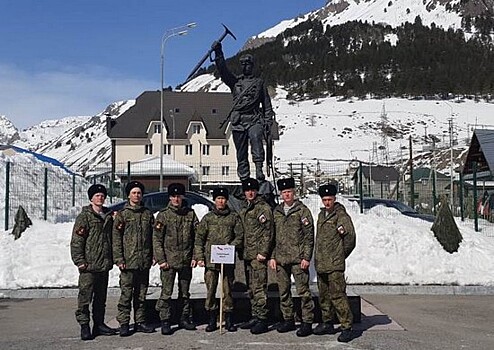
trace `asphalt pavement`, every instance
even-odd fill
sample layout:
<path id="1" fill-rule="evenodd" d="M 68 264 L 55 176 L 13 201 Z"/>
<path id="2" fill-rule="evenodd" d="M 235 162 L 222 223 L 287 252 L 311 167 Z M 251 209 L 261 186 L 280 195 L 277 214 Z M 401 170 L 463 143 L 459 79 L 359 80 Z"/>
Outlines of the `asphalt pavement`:
<path id="1" fill-rule="evenodd" d="M 99 337 L 90 341 L 80 341 L 80 328 L 73 317 L 77 299 L 67 291 L 65 297 L 35 298 L 6 298 L 0 299 L 0 349 L 169 349 L 370 349 L 462 349 L 489 350 L 494 349 L 494 295 L 488 295 L 489 288 L 467 294 L 454 289 L 443 290 L 436 288 L 436 292 L 426 294 L 410 293 L 406 295 L 393 293 L 369 294 L 361 294 L 362 302 L 362 322 L 354 326 L 356 338 L 347 344 L 337 343 L 337 335 L 313 336 L 298 338 L 294 333 L 282 334 L 273 329 L 267 333 L 255 336 L 245 329 L 234 333 L 204 332 L 205 325 L 199 325 L 197 331 L 177 330 L 172 336 L 163 336 L 159 331 L 159 324 L 155 324 L 158 332 L 150 334 L 137 333 L 127 338 L 117 336 Z M 115 318 L 116 314 L 117 296 L 111 292 L 107 304 L 106 321 L 112 326 L 117 326 Z"/>

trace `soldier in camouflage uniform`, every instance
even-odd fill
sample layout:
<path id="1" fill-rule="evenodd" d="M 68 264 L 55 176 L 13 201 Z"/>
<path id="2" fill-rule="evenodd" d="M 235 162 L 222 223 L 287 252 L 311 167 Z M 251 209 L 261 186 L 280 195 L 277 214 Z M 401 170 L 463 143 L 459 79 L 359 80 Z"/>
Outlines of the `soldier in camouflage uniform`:
<path id="1" fill-rule="evenodd" d="M 118 311 L 117 320 L 120 325 L 120 336 L 130 336 L 129 323 L 132 304 L 134 309 L 135 332 L 153 333 L 155 329 L 145 323 L 145 302 L 149 281 L 149 271 L 153 261 L 152 240 L 152 229 L 154 221 L 153 213 L 142 204 L 142 197 L 144 190 L 144 185 L 136 180 L 126 184 L 125 190 L 128 197 L 128 202 L 122 210 L 118 212 L 115 218 L 113 228 L 113 253 L 114 263 L 120 268 L 120 282 L 121 294 L 118 304 Z"/>
<path id="2" fill-rule="evenodd" d="M 220 187 L 213 189 L 213 199 L 215 203 L 215 209 L 204 216 L 199 225 L 197 230 L 194 254 L 198 262 L 198 266 L 205 267 L 204 277 L 207 290 L 207 295 L 205 303 L 205 308 L 209 315 L 209 321 L 205 332 L 211 332 L 217 329 L 218 304 L 216 300 L 216 293 L 220 272 L 220 265 L 211 263 L 211 245 L 234 245 L 236 249 L 240 248 L 243 238 L 243 228 L 238 215 L 229 208 L 227 204 L 229 193 L 227 189 Z M 224 300 L 225 326 L 228 331 L 232 332 L 237 330 L 232 318 L 233 308 L 233 304 L 232 289 L 234 280 L 235 264 L 226 264 L 223 269 L 223 284 Z"/>
<path id="3" fill-rule="evenodd" d="M 193 252 L 196 227 L 199 223 L 196 215 L 193 210 L 184 205 L 183 198 L 185 194 L 185 186 L 179 183 L 173 183 L 168 186 L 168 192 L 170 199 L 168 206 L 160 211 L 157 216 L 153 232 L 153 248 L 156 261 L 159 266 L 162 285 L 161 294 L 156 306 L 161 322 L 161 331 L 163 335 L 169 335 L 173 333 L 171 326 L 171 307 L 170 303 L 176 274 L 178 277 L 178 300 L 182 307 L 180 322 L 179 326 L 188 330 L 196 330 L 195 325 L 192 320 L 190 309 L 190 285 L 192 277 L 192 270 L 196 265 L 196 260 L 193 256 Z"/>
<path id="4" fill-rule="evenodd" d="M 102 184 L 89 186 L 88 193 L 90 205 L 83 207 L 81 212 L 77 217 L 73 229 L 71 241 L 71 256 L 73 263 L 79 268 L 79 283 L 78 306 L 75 313 L 76 319 L 81 326 L 81 340 L 89 340 L 98 335 L 113 335 L 117 333 L 115 329 L 108 327 L 104 322 L 107 294 L 108 277 L 113 265 L 112 258 L 112 229 L 113 219 L 112 212 L 103 205 L 107 195 L 107 190 Z M 93 332 L 92 336 L 89 326 L 90 316 L 89 306 L 92 302 L 93 316 Z"/>
<path id="5" fill-rule="evenodd" d="M 356 238 L 353 222 L 342 204 L 336 202 L 336 187 L 330 184 L 320 186 L 319 193 L 324 206 L 318 216 L 315 250 L 315 267 L 318 279 L 319 298 L 322 312 L 322 321 L 314 330 L 314 334 L 320 335 L 334 333 L 332 318 L 335 311 L 341 325 L 342 332 L 338 338 L 338 342 L 349 342 L 353 337 L 352 330 L 353 316 L 346 293 L 345 268 L 345 260 L 355 248 Z"/>
<path id="6" fill-rule="evenodd" d="M 246 207 L 241 210 L 239 214 L 242 222 L 244 231 L 243 250 L 243 256 L 247 277 L 247 281 L 251 298 L 251 311 L 253 318 L 241 326 L 242 329 L 250 329 L 252 334 L 260 334 L 268 331 L 267 317 L 268 313 L 267 300 L 267 262 L 270 257 L 273 246 L 274 232 L 274 228 L 273 215 L 270 206 L 258 194 L 259 186 L 259 182 L 254 179 L 250 178 L 242 181 L 242 187 L 247 203 Z"/>
<path id="7" fill-rule="evenodd" d="M 291 276 L 294 276 L 297 292 L 301 299 L 302 323 L 295 335 L 302 337 L 312 334 L 312 329 L 314 304 L 309 285 L 309 268 L 314 246 L 314 226 L 311 212 L 303 203 L 295 198 L 295 182 L 293 178 L 277 180 L 277 186 L 283 200 L 274 210 L 275 234 L 275 247 L 269 265 L 275 271 L 280 295 L 280 307 L 284 320 L 277 328 L 278 332 L 283 333 L 295 330 L 294 314 L 291 290 Z"/>
<path id="8" fill-rule="evenodd" d="M 238 76 L 233 75 L 227 68 L 225 61 L 221 43 L 216 40 L 211 47 L 215 52 L 215 63 L 222 80 L 231 90 L 233 97 L 233 106 L 229 118 L 236 150 L 237 164 L 237 172 L 241 181 L 246 180 L 250 175 L 250 168 L 248 158 L 248 143 L 250 142 L 252 155 L 252 159 L 256 168 L 256 178 L 260 181 L 265 179 L 262 168 L 265 157 L 265 152 L 263 146 L 263 131 L 270 132 L 274 119 L 274 114 L 271 103 L 270 97 L 265 86 L 264 80 L 253 75 L 254 60 L 252 55 L 248 54 L 244 55 L 239 59 L 242 66 L 242 75 Z"/>

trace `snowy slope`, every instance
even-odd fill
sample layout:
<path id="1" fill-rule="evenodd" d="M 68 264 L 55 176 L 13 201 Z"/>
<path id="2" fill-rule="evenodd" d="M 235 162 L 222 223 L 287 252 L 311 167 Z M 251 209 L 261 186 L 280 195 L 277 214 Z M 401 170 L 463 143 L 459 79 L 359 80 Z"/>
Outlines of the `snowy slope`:
<path id="1" fill-rule="evenodd" d="M 364 22 L 384 23 L 396 27 L 406 22 L 413 23 L 416 17 L 420 16 L 423 24 L 429 26 L 434 22 L 437 27 L 459 29 L 461 28 L 461 15 L 454 10 L 446 8 L 447 3 L 451 6 L 458 4 L 460 0 L 441 1 L 427 0 L 333 0 L 320 9 L 294 19 L 286 20 L 252 38 L 264 38 L 275 37 L 288 28 L 294 27 L 306 20 L 311 19 L 316 19 L 321 20 L 323 24 L 332 26 L 356 20 Z"/>

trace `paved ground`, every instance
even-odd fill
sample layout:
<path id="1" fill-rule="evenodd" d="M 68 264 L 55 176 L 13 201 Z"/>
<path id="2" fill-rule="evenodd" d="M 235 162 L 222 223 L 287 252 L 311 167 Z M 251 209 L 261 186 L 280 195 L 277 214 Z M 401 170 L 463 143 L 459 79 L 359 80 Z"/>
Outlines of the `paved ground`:
<path id="1" fill-rule="evenodd" d="M 195 332 L 180 330 L 171 336 L 163 336 L 158 332 L 151 334 L 135 334 L 128 338 L 112 337 L 99 337 L 91 341 L 84 342 L 79 339 L 79 327 L 75 321 L 73 312 L 76 302 L 75 298 L 26 299 L 0 299 L 0 349 L 162 349 L 339 349 L 462 349 L 489 350 L 494 349 L 494 295 L 386 295 L 364 294 L 362 298 L 362 323 L 355 326 L 358 337 L 348 344 L 341 344 L 336 341 L 336 335 L 320 336 L 312 336 L 302 339 L 292 334 L 280 334 L 273 330 L 263 335 L 255 336 L 244 330 L 234 333 L 204 333 L 204 324 Z M 107 321 L 115 326 L 116 305 L 117 299 L 113 296 L 108 299 Z"/>

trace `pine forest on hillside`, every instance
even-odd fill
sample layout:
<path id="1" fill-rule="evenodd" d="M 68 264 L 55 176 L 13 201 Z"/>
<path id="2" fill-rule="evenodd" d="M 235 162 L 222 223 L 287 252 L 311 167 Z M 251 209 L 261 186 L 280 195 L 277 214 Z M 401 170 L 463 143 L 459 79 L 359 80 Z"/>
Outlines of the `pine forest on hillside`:
<path id="1" fill-rule="evenodd" d="M 427 27 L 422 24 L 419 16 L 414 23 L 406 23 L 396 28 L 385 25 L 356 21 L 334 26 L 329 26 L 324 30 L 322 23 L 316 20 L 309 20 L 285 31 L 274 40 L 254 49 L 242 52 L 226 61 L 232 70 L 238 72 L 238 56 L 247 52 L 252 53 L 257 61 L 262 63 L 258 68 L 270 86 L 282 85 L 286 87 L 294 98 L 314 98 L 330 95 L 363 97 L 367 95 L 374 97 L 388 97 L 437 96 L 445 98 L 453 96 L 471 96 L 490 100 L 494 91 L 494 47 L 489 36 L 480 34 L 466 41 L 463 30 L 445 30 L 434 25 Z M 481 26 L 486 33 L 493 30 L 493 22 L 483 17 L 473 19 L 464 19 L 466 28 Z M 207 72 L 214 73 L 214 67 L 208 67 Z"/>

